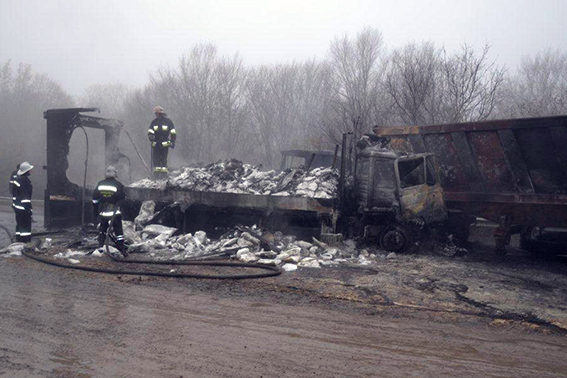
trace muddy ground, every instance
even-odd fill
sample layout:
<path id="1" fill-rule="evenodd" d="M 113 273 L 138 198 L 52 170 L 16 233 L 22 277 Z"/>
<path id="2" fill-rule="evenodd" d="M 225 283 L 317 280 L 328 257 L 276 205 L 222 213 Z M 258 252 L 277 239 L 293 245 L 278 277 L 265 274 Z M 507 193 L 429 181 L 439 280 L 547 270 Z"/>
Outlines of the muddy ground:
<path id="1" fill-rule="evenodd" d="M 567 332 L 567 256 L 536 257 L 520 249 L 517 240 L 513 239 L 506 256 L 494 254 L 493 237 L 494 226 L 488 223 L 479 223 L 473 229 L 466 251 L 450 257 L 422 248 L 411 254 L 390 254 L 367 244 L 359 246 L 376 255 L 368 266 L 345 262 L 335 267 L 305 268 L 276 277 L 243 283 L 248 290 L 307 293 L 324 298 L 348 302 L 358 306 L 372 306 L 406 308 L 422 311 L 460 314 L 494 320 L 500 323 L 521 321 L 533 327 Z M 226 268 L 132 265 L 117 264 L 109 258 L 82 258 L 82 265 L 123 270 L 168 272 L 213 275 L 262 273 L 253 269 L 246 270 Z M 65 241 L 76 238 L 65 233 L 51 237 Z M 144 254 L 132 254 L 129 260 L 150 258 Z M 138 280 L 138 276 L 130 277 L 124 276 L 124 280 Z M 66 249 L 53 249 L 49 255 Z M 143 277 L 144 281 L 156 279 Z"/>
<path id="2" fill-rule="evenodd" d="M 448 257 L 426 251 L 408 255 L 387 256 L 379 253 L 375 263 L 367 266 L 347 265 L 317 269 L 304 268 L 275 277 L 255 280 L 210 280 L 178 279 L 132 275 L 108 275 L 64 269 L 41 264 L 21 256 L 0 256 L 0 376 L 13 377 L 261 377 L 409 377 L 566 377 L 567 371 L 567 257 L 535 258 L 517 248 L 516 240 L 506 256 L 496 256 L 491 248 L 493 227 L 484 224 L 474 228 L 466 255 Z M 192 268 L 186 270 L 223 274 L 232 269 Z"/>

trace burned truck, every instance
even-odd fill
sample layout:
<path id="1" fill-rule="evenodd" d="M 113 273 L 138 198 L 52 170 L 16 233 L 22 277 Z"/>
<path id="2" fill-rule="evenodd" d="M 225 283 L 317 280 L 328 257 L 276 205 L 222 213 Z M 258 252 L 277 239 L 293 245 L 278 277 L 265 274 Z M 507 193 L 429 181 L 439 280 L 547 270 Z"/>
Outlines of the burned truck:
<path id="1" fill-rule="evenodd" d="M 355 155 L 354 169 L 350 175 L 345 169 L 347 158 L 343 145 L 340 171 L 331 167 L 319 167 L 311 170 L 303 168 L 290 168 L 280 172 L 263 171 L 233 159 L 199 168 L 186 167 L 172 172 L 167 180 L 143 179 L 126 187 L 127 201 L 122 212 L 124 219 L 134 220 L 144 201 L 153 201 L 156 206 L 153 222 L 175 227 L 184 233 L 202 230 L 217 232 L 237 224 L 252 225 L 293 233 L 301 237 L 316 236 L 328 241 L 341 239 L 339 233 L 370 238 L 386 250 L 402 252 L 412 248 L 424 229 L 446 220 L 447 216 L 436 157 L 430 153 L 407 153 L 397 152 L 382 144 L 367 146 Z M 118 139 L 122 130 L 120 121 L 87 116 L 80 113 L 94 111 L 95 107 L 70 109 L 54 109 L 44 112 L 47 123 L 47 162 L 48 180 L 45 195 L 45 226 L 51 228 L 84 224 L 92 219 L 90 202 L 92 194 L 85 186 L 72 183 L 67 177 L 69 143 L 72 133 L 77 129 L 85 127 L 100 129 L 105 133 L 105 164 L 116 164 L 123 156 L 118 149 Z M 264 182 L 264 188 L 253 187 Z M 336 150 L 333 159 L 338 155 Z"/>
<path id="2" fill-rule="evenodd" d="M 438 166 L 434 155 L 430 153 L 416 154 L 403 154 L 387 148 L 369 147 L 361 151 L 357 157 L 356 179 L 354 183 L 358 208 L 350 217 L 358 220 L 363 229 L 362 236 L 375 238 L 381 248 L 388 251 L 403 252 L 415 245 L 424 229 L 444 223 L 447 219 L 447 212 L 445 207 L 443 191 L 440 183 Z"/>
<path id="3" fill-rule="evenodd" d="M 290 169 L 280 172 L 260 172 L 237 161 L 220 162 L 204 168 L 184 168 L 183 172 L 173 172 L 168 181 L 142 180 L 126 188 L 128 199 L 140 207 L 143 201 L 154 200 L 163 211 L 163 217 L 169 218 L 170 225 L 187 232 L 205 229 L 210 230 L 240 223 L 248 225 L 254 224 L 303 236 L 308 235 L 321 238 L 325 241 L 334 241 L 338 232 L 346 233 L 350 236 L 363 236 L 375 240 L 382 248 L 390 251 L 401 252 L 411 249 L 425 228 L 445 221 L 447 216 L 435 157 L 431 154 L 404 154 L 379 146 L 368 146 L 356 156 L 358 169 L 354 176 L 347 178 L 343 169 L 341 176 L 332 168 L 318 168 L 308 171 Z M 259 175 L 267 185 L 251 189 L 252 183 L 257 181 Z M 322 191 L 321 187 L 328 187 L 331 182 L 331 191 Z M 214 181 L 209 176 L 217 172 Z"/>
<path id="4" fill-rule="evenodd" d="M 495 222 L 498 226 L 494 234 L 497 251 L 504 254 L 513 234 L 520 234 L 521 246 L 530 251 L 564 253 L 566 245 L 567 213 L 567 126 L 567 116 L 499 120 L 480 122 L 438 125 L 414 126 L 376 127 L 373 132 L 378 136 L 391 138 L 393 149 L 410 153 L 434 153 L 439 160 L 442 183 L 449 212 L 473 215 Z M 468 235 L 468 223 L 460 225 L 462 235 Z"/>

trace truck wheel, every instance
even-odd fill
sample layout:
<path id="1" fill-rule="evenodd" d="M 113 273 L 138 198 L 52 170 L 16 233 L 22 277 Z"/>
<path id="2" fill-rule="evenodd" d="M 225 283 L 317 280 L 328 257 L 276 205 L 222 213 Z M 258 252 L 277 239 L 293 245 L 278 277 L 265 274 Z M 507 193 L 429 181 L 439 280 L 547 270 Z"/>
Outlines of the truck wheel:
<path id="1" fill-rule="evenodd" d="M 391 252 L 400 253 L 408 252 L 413 249 L 415 244 L 413 238 L 411 234 L 405 227 L 396 225 L 387 227 L 378 237 L 379 245 L 383 250 Z"/>

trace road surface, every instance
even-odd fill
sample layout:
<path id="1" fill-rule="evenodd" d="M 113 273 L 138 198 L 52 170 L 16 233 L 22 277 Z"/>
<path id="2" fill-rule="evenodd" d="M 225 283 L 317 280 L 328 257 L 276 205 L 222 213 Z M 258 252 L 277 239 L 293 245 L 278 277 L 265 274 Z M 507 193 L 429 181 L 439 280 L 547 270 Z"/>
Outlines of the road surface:
<path id="1" fill-rule="evenodd" d="M 209 281 L 165 279 L 141 279 L 137 277 L 113 276 L 67 270 L 40 264 L 23 257 L 0 257 L 0 377 L 263 377 L 563 377 L 567 377 L 567 337 L 563 334 L 544 334 L 523 329 L 489 327 L 484 323 L 457 318 L 450 321 L 440 321 L 393 315 L 377 307 L 370 311 L 357 311 L 331 301 L 313 300 L 309 297 L 280 293 L 253 294 L 248 288 L 262 286 L 261 282 Z"/>

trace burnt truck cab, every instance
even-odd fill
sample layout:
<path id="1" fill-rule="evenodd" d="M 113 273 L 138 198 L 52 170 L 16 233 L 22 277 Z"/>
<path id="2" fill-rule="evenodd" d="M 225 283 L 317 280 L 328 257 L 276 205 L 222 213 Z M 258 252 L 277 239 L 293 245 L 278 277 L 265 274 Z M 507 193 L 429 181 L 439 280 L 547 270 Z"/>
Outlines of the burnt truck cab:
<path id="1" fill-rule="evenodd" d="M 356 182 L 356 188 L 358 213 L 364 228 L 364 237 L 375 237 L 382 248 L 389 251 L 400 252 L 408 250 L 414 242 L 421 229 L 428 225 L 439 224 L 447 220 L 447 211 L 439 176 L 439 168 L 434 155 L 429 153 L 417 154 L 405 154 L 386 148 L 372 146 L 364 149 L 357 155 Z"/>

